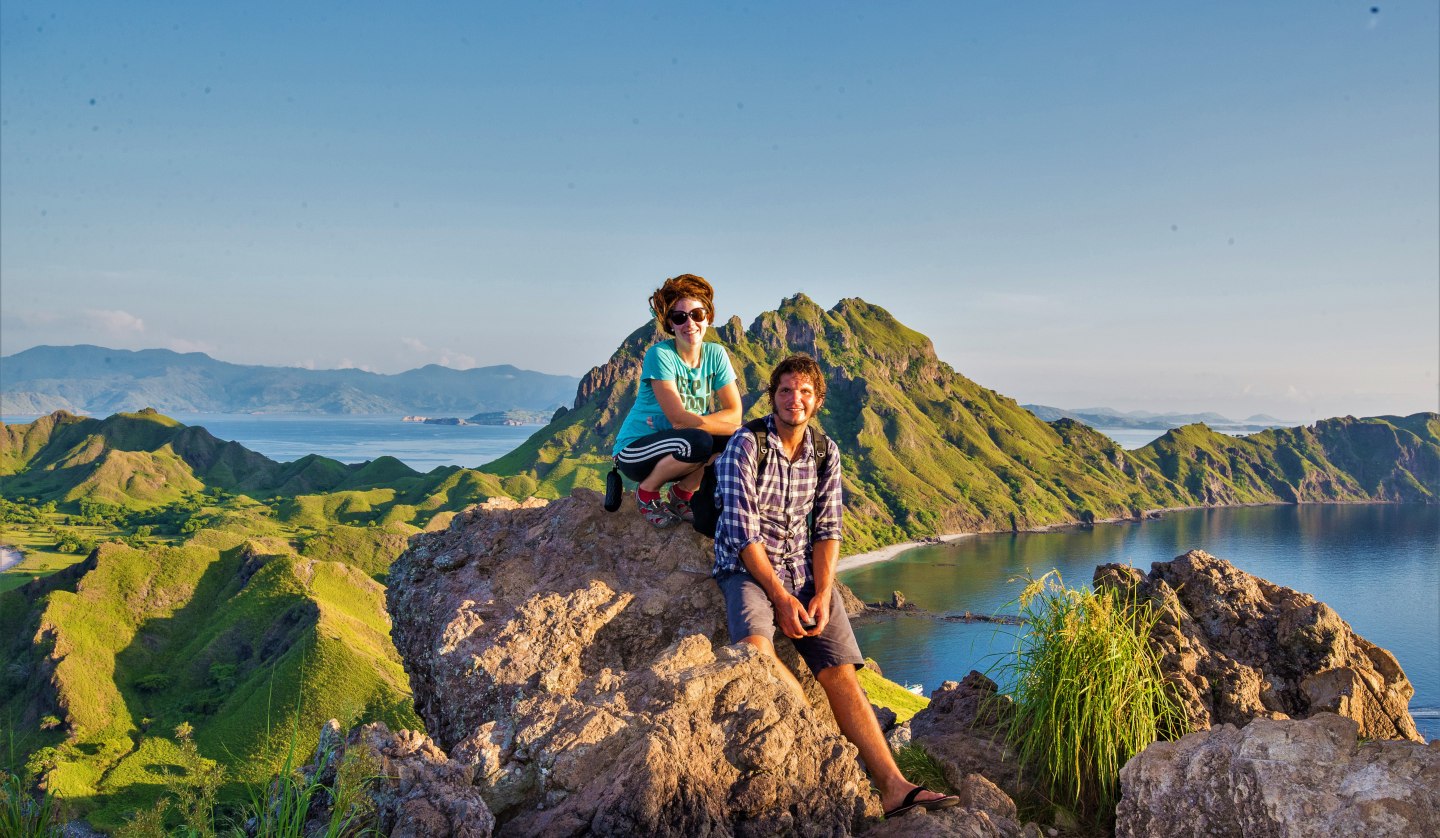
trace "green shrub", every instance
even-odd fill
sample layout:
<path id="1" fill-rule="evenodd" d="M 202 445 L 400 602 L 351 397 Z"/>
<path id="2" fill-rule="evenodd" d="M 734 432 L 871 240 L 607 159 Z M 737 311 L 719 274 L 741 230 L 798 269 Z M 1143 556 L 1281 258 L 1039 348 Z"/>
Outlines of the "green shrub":
<path id="1" fill-rule="evenodd" d="M 932 756 L 919 744 L 912 743 L 902 747 L 895 752 L 896 763 L 907 780 L 931 790 L 946 793 L 955 793 L 945 776 L 943 769 L 937 760 Z"/>
<path id="2" fill-rule="evenodd" d="M 1178 700 L 1166 682 L 1148 638 L 1158 616 L 1148 602 L 1137 602 L 1132 594 L 1066 588 L 1057 570 L 1029 580 L 1018 601 L 1025 625 L 1014 661 L 1000 667 L 1013 687 L 1014 710 L 1008 732 L 1026 774 L 1060 811 L 1061 821 L 1065 811 L 1104 830 L 1112 822 L 1119 792 L 1119 771 L 1127 760 L 1158 738 L 1173 738 L 1185 733 L 1186 719 Z"/>

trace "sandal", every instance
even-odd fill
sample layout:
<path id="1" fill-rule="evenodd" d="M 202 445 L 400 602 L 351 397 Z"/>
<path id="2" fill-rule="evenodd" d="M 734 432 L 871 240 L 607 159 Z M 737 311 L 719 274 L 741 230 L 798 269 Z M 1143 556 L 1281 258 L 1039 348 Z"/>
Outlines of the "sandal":
<path id="1" fill-rule="evenodd" d="M 657 529 L 666 529 L 680 524 L 681 520 L 660 497 L 648 502 L 640 500 L 637 494 L 637 505 L 640 512 L 647 522 Z"/>
<path id="2" fill-rule="evenodd" d="M 922 786 L 917 786 L 908 793 L 901 805 L 884 813 L 886 819 L 899 816 L 915 809 L 923 809 L 927 811 L 949 808 L 958 805 L 960 801 L 957 795 L 946 795 L 942 797 L 921 801 L 916 799 L 921 793 L 931 791 Z"/>

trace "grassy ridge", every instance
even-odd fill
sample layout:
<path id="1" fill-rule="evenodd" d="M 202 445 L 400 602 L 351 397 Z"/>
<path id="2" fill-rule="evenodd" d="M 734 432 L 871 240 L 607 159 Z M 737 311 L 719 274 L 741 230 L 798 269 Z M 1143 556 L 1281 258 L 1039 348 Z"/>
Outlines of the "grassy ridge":
<path id="1" fill-rule="evenodd" d="M 1365 500 L 1435 502 L 1440 492 L 1440 418 L 1434 414 L 1361 420 L 1339 419 L 1236 439 L 1197 425 L 1174 430 L 1140 451 L 1127 452 L 1099 432 L 1067 418 L 1045 423 L 1011 399 L 970 381 L 936 358 L 930 341 L 863 299 L 844 299 L 827 312 L 800 294 L 743 328 L 734 317 L 706 337 L 725 345 L 740 378 L 747 418 L 764 413 L 768 371 L 785 356 L 798 351 L 813 355 L 825 370 L 830 391 L 817 421 L 839 444 L 845 471 L 847 526 L 845 553 L 947 532 L 1006 530 L 1139 515 L 1148 509 L 1244 503 Z M 666 337 L 649 324 L 629 334 L 608 362 L 583 377 L 573 409 L 561 413 L 514 452 L 484 467 L 502 478 L 501 487 L 510 494 L 558 497 L 577 485 L 600 489 L 617 429 L 634 400 L 645 348 Z"/>

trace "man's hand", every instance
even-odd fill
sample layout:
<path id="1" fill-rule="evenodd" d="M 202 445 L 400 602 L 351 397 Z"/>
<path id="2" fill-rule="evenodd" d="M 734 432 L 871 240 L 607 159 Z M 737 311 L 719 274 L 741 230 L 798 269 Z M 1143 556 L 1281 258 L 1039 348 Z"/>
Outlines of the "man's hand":
<path id="1" fill-rule="evenodd" d="M 823 594 L 818 594 L 811 600 L 809 614 L 815 624 L 813 628 L 805 632 L 806 636 L 818 636 L 824 631 L 830 619 L 830 612 L 832 601 L 832 595 L 829 591 Z"/>
<path id="2" fill-rule="evenodd" d="M 808 621 L 811 616 L 797 598 L 788 593 L 783 593 L 778 599 L 772 600 L 776 612 L 777 624 L 783 634 L 793 639 L 804 637 L 807 633 L 802 623 Z"/>

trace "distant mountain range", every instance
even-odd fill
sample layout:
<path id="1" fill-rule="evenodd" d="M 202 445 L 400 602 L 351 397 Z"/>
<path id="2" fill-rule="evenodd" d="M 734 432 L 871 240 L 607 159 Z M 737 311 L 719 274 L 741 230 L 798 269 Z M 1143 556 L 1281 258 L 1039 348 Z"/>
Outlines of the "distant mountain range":
<path id="1" fill-rule="evenodd" d="M 1146 411 L 1121 412 L 1107 407 L 1068 409 L 1026 403 L 1021 406 L 1048 423 L 1065 417 L 1096 428 L 1151 430 L 1166 430 L 1191 424 L 1202 423 L 1216 429 L 1235 431 L 1257 431 L 1295 424 L 1263 414 L 1256 414 L 1244 420 L 1237 421 L 1213 412 L 1195 413 L 1154 413 Z"/>
<path id="2" fill-rule="evenodd" d="M 9 414 L 42 414 L 57 410 L 104 415 L 152 407 L 166 413 L 433 414 L 462 416 L 517 410 L 548 415 L 573 398 L 578 378 L 527 371 L 508 365 L 459 370 L 433 365 L 388 376 L 355 369 L 324 370 L 232 364 L 198 353 L 179 353 L 162 349 L 133 351 L 81 345 L 35 347 L 0 359 L 0 411 Z"/>

